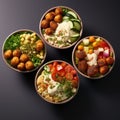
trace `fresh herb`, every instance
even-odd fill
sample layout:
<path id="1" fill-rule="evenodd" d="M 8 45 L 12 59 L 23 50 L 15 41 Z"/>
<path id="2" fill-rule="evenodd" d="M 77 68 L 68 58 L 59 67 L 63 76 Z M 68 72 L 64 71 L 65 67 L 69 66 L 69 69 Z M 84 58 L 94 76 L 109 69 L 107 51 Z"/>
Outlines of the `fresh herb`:
<path id="1" fill-rule="evenodd" d="M 41 62 L 41 59 L 35 56 L 31 56 L 33 57 L 31 59 L 35 67 L 39 66 Z"/>
<path id="2" fill-rule="evenodd" d="M 9 50 L 7 49 L 13 50 L 19 47 L 20 45 L 20 34 L 18 33 L 19 34 L 14 34 L 7 39 L 4 46 L 4 50 Z"/>

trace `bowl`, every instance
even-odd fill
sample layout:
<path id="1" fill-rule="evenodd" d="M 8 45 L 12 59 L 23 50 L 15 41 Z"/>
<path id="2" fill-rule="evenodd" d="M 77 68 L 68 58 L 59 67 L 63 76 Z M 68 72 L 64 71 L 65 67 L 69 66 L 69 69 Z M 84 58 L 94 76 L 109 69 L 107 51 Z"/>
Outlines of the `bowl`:
<path id="1" fill-rule="evenodd" d="M 2 55 L 4 60 L 7 65 L 8 66 L 12 69 L 16 71 L 24 73 L 29 72 L 31 72 L 37 69 L 41 66 L 44 61 L 46 57 L 46 47 L 44 42 L 39 35 L 34 31 L 26 29 L 22 29 L 15 31 L 8 36 L 5 40 L 3 44 L 2 51 Z"/>
<path id="2" fill-rule="evenodd" d="M 99 79 L 104 77 L 109 74 L 111 70 L 112 70 L 115 63 L 115 53 L 113 48 L 109 42 L 104 38 L 99 36 L 91 35 L 92 36 L 88 36 L 80 40 L 75 46 L 72 53 L 72 61 L 73 65 L 80 74 L 87 78 L 94 79 Z"/>
<path id="3" fill-rule="evenodd" d="M 41 66 L 36 74 L 35 79 L 35 87 L 36 91 L 41 98 L 49 103 L 56 104 L 62 104 L 67 102 L 74 98 L 77 92 L 78 92 L 80 81 L 79 77 L 77 72 L 72 65 L 64 61 L 60 60 L 53 60 L 51 61 L 50 61 Z"/>
<path id="4" fill-rule="evenodd" d="M 45 12 L 40 20 L 39 26 L 39 30 L 42 37 L 45 41 L 46 43 L 52 47 L 60 49 L 66 49 L 73 46 L 80 38 L 82 34 L 83 30 L 83 26 L 82 21 L 80 17 L 76 11 L 69 7 L 65 6 L 56 6 L 51 8 Z"/>

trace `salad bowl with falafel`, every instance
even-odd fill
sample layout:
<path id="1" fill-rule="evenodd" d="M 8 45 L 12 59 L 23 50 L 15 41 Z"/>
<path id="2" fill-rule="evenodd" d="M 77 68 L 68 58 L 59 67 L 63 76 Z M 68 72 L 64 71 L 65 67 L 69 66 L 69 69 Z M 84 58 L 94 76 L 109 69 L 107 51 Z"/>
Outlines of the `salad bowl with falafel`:
<path id="1" fill-rule="evenodd" d="M 25 29 L 20 29 L 10 34 L 6 39 L 3 45 L 2 52 L 3 58 L 6 64 L 11 68 L 16 71 L 25 73 L 27 72 L 31 72 L 35 70 L 42 64 L 45 59 L 46 55 L 46 48 L 44 43 L 40 37 L 37 33 L 31 30 Z"/>
<path id="2" fill-rule="evenodd" d="M 72 57 L 72 61 L 74 66 L 80 74 L 84 76 L 85 77 L 92 79 L 97 79 L 102 78 L 109 74 L 112 69 L 113 69 L 115 62 L 115 53 L 113 48 L 109 42 L 104 38 L 99 36 L 87 36 L 79 41 L 75 46 L 73 50 Z"/>
<path id="3" fill-rule="evenodd" d="M 42 37 L 48 45 L 49 45 L 55 48 L 62 49 L 66 49 L 74 45 L 78 41 L 82 34 L 83 28 L 82 20 L 81 19 L 79 15 L 72 9 L 68 7 L 64 6 L 55 6 L 57 7 L 52 7 L 52 8 L 45 12 L 40 21 L 39 26 L 39 30 Z"/>

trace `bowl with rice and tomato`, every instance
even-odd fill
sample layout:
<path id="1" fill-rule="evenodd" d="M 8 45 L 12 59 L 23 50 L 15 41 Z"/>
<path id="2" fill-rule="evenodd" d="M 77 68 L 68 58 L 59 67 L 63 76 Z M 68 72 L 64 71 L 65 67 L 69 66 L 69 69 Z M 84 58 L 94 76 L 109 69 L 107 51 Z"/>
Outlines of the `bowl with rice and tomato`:
<path id="1" fill-rule="evenodd" d="M 55 48 L 62 49 L 66 49 L 74 45 L 79 39 L 82 35 L 83 30 L 83 26 L 82 21 L 80 17 L 76 11 L 71 8 L 64 6 L 56 6 L 51 8 L 44 13 L 40 21 L 39 26 L 39 30 L 42 37 L 48 45 L 49 45 Z"/>
<path id="2" fill-rule="evenodd" d="M 7 65 L 8 66 L 14 70 L 20 72 L 24 73 L 31 72 L 39 68 L 44 61 L 46 57 L 46 47 L 43 40 L 41 38 L 36 32 L 28 29 L 21 29 L 16 31 L 15 31 L 9 35 L 6 39 L 3 44 L 2 51 L 2 55 L 4 60 Z"/>
<path id="3" fill-rule="evenodd" d="M 67 102 L 74 98 L 76 94 L 77 93 L 79 88 L 80 80 L 78 76 L 77 72 L 74 68 L 73 66 L 66 62 L 61 60 L 54 60 L 50 61 L 41 66 L 37 73 L 36 72 L 35 81 L 35 87 L 36 91 L 40 97 L 44 99 L 46 101 L 50 103 L 57 104 L 62 104 Z"/>
<path id="4" fill-rule="evenodd" d="M 99 36 L 87 36 L 79 41 L 75 46 L 72 53 L 72 62 L 77 71 L 82 75 L 87 78 L 93 79 L 97 79 L 102 78 L 109 74 L 112 69 L 113 69 L 115 62 L 115 53 L 113 48 L 109 42 L 104 38 Z"/>

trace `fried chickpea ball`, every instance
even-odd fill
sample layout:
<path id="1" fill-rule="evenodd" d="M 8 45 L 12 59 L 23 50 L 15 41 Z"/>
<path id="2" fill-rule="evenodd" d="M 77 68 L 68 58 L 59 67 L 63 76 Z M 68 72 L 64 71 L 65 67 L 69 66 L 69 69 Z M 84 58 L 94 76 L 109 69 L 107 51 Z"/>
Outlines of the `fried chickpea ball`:
<path id="1" fill-rule="evenodd" d="M 44 46 L 42 41 L 41 40 L 37 40 L 39 41 L 36 41 L 36 49 L 37 51 L 41 51 L 42 50 Z"/>
<path id="2" fill-rule="evenodd" d="M 15 57 L 12 58 L 10 62 L 10 64 L 14 67 L 16 67 L 19 63 L 19 58 L 15 56 Z"/>
<path id="3" fill-rule="evenodd" d="M 53 32 L 54 32 L 52 28 L 46 28 L 45 31 L 46 34 L 49 35 L 53 34 Z"/>
<path id="4" fill-rule="evenodd" d="M 49 27 L 49 21 L 45 19 L 44 18 L 41 22 L 41 27 L 44 29 Z"/>
<path id="5" fill-rule="evenodd" d="M 98 66 L 101 66 L 99 67 L 106 65 L 106 59 L 102 58 L 98 59 L 97 63 L 98 61 Z"/>
<path id="6" fill-rule="evenodd" d="M 86 60 L 82 60 L 78 62 L 78 68 L 82 73 L 86 73 L 88 66 L 88 65 Z"/>
<path id="7" fill-rule="evenodd" d="M 25 63 L 25 62 L 29 60 L 29 58 L 27 54 L 21 54 L 20 59 L 20 61 Z"/>
<path id="8" fill-rule="evenodd" d="M 89 66 L 87 70 L 87 75 L 91 77 L 94 77 L 99 71 L 98 66 Z"/>
<path id="9" fill-rule="evenodd" d="M 100 73 L 104 75 L 105 74 L 107 73 L 109 69 L 108 66 L 105 65 L 105 66 L 100 67 L 99 72 L 100 70 Z"/>
<path id="10" fill-rule="evenodd" d="M 112 65 L 114 63 L 114 59 L 111 57 L 107 57 L 106 60 L 107 64 Z"/>
<path id="11" fill-rule="evenodd" d="M 61 7 L 59 7 L 55 9 L 55 13 L 56 15 L 64 13 L 63 12 Z"/>
<path id="12" fill-rule="evenodd" d="M 4 56 L 7 60 L 8 59 L 12 58 L 12 50 L 7 50 L 4 52 Z"/>
<path id="13" fill-rule="evenodd" d="M 13 56 L 15 56 L 20 57 L 21 53 L 22 52 L 18 49 L 14 50 L 13 51 Z"/>
<path id="14" fill-rule="evenodd" d="M 34 65 L 32 61 L 27 61 L 25 64 L 26 71 L 27 70 L 32 70 L 34 67 Z"/>
<path id="15" fill-rule="evenodd" d="M 54 31 L 57 27 L 59 25 L 54 21 L 50 21 L 50 29 L 51 27 Z"/>
<path id="16" fill-rule="evenodd" d="M 17 69 L 21 70 L 21 71 L 25 70 L 25 64 L 22 62 L 21 62 L 17 65 Z"/>
<path id="17" fill-rule="evenodd" d="M 45 15 L 45 19 L 49 21 L 53 20 L 55 15 L 54 16 L 53 12 L 49 12 Z"/>
<path id="18" fill-rule="evenodd" d="M 75 52 L 75 56 L 81 60 L 85 58 L 86 56 L 86 55 L 85 51 L 81 50 L 83 51 L 78 50 Z"/>
<path id="19" fill-rule="evenodd" d="M 54 17 L 54 21 L 58 23 L 62 22 L 62 16 L 63 15 L 59 14 Z"/>

